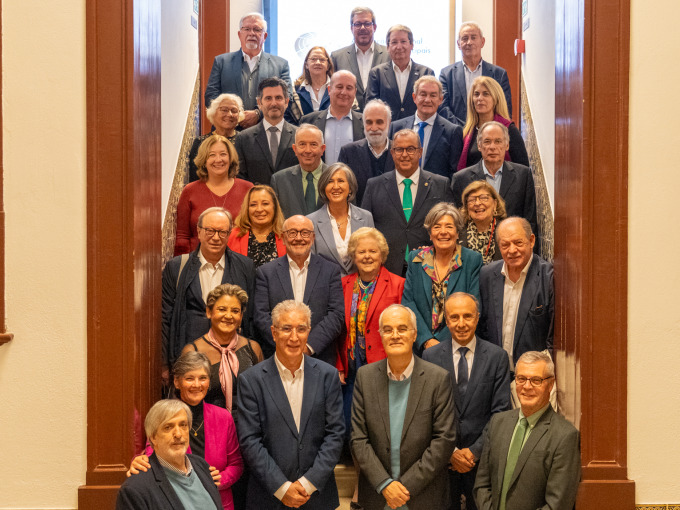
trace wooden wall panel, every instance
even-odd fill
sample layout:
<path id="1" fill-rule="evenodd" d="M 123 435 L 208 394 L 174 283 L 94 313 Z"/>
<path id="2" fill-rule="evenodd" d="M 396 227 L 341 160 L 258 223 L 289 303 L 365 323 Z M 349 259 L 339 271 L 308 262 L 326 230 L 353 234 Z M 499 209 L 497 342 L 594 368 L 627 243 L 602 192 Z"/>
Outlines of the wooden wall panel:
<path id="1" fill-rule="evenodd" d="M 514 42 L 521 37 L 521 0 L 494 0 L 493 12 L 494 22 L 494 45 L 493 52 L 494 64 L 504 68 L 507 72 L 512 94 L 512 102 L 513 120 L 519 128 L 521 117 L 521 96 L 520 83 L 521 57 L 514 54 Z"/>
<path id="2" fill-rule="evenodd" d="M 88 277 L 87 462 L 86 485 L 79 488 L 79 509 L 113 508 L 118 485 L 124 480 L 129 459 L 142 447 L 142 420 L 151 404 L 158 398 L 160 329 L 161 169 L 160 142 L 161 123 L 160 100 L 160 0 L 127 0 L 123 2 L 92 0 L 87 3 L 87 177 Z"/>
<path id="3" fill-rule="evenodd" d="M 204 105 L 204 94 L 215 56 L 228 52 L 230 32 L 230 4 L 229 0 L 201 0 L 199 10 L 199 59 L 201 86 L 200 103 L 201 117 L 201 133 L 208 133 L 211 129 L 211 125 L 205 114 L 205 108 L 210 105 Z"/>

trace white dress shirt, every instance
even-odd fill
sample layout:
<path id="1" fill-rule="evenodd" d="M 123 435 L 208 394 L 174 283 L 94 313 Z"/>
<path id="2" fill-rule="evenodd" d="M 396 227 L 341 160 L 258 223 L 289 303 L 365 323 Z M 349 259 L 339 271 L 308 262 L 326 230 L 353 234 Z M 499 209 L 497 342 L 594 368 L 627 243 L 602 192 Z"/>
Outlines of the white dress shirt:
<path id="1" fill-rule="evenodd" d="M 388 359 L 387 363 L 387 374 L 389 379 L 396 381 L 403 381 L 411 377 L 414 367 L 414 356 L 411 356 L 411 359 L 405 370 L 398 377 L 392 372 L 389 361 Z"/>
<path id="2" fill-rule="evenodd" d="M 304 87 L 309 93 L 312 102 L 313 110 L 317 112 L 320 108 L 321 101 L 330 82 L 330 78 L 327 78 L 326 82 L 321 88 L 318 93 L 318 98 L 313 86 L 309 83 L 305 82 Z"/>
<path id="3" fill-rule="evenodd" d="M 515 332 L 518 310 L 527 273 L 533 259 L 533 253 L 528 262 L 521 272 L 517 282 L 512 282 L 508 276 L 508 272 L 504 261 L 501 273 L 505 278 L 503 298 L 503 313 L 502 334 L 503 348 L 508 354 L 510 362 L 510 370 L 514 371 L 513 350 Z"/>
<path id="4" fill-rule="evenodd" d="M 244 60 L 248 64 L 251 74 L 255 68 L 259 63 L 260 58 L 262 53 L 262 51 L 252 58 L 242 51 Z"/>
<path id="5" fill-rule="evenodd" d="M 372 64 L 374 54 L 374 50 L 375 42 L 373 42 L 368 50 L 364 52 L 355 44 L 356 55 L 357 59 L 357 63 L 359 68 L 360 76 L 362 83 L 365 89 L 367 87 L 368 79 Z"/>
<path id="6" fill-rule="evenodd" d="M 397 65 L 393 63 L 393 68 L 395 75 L 401 100 L 403 103 L 406 87 L 411 70 L 412 64 L 412 60 L 410 60 L 406 68 L 402 72 Z"/>
<path id="7" fill-rule="evenodd" d="M 282 130 L 284 123 L 284 119 L 275 125 L 273 125 L 263 118 L 262 123 L 267 136 L 267 140 L 270 141 L 271 136 L 277 136 L 277 147 L 281 146 L 280 145 L 280 141 Z M 275 134 L 269 133 L 268 129 L 273 126 L 277 126 L 278 130 Z M 271 146 L 271 141 L 270 144 Z"/>
<path id="8" fill-rule="evenodd" d="M 424 163 L 434 123 L 437 113 L 426 119 L 421 119 L 416 111 L 414 120 L 413 131 L 418 133 L 420 127 L 419 124 L 423 121 L 428 124 L 424 127 L 424 137 L 422 145 L 423 152 L 422 153 L 422 162 Z"/>
<path id="9" fill-rule="evenodd" d="M 226 262 L 224 253 L 223 255 L 216 265 L 214 265 L 207 261 L 199 249 L 198 257 L 201 264 L 198 274 L 201 287 L 201 291 L 204 302 L 207 302 L 208 293 L 222 283 Z"/>
<path id="10" fill-rule="evenodd" d="M 347 262 L 347 252 L 349 239 L 351 235 L 351 220 L 349 210 L 347 217 L 346 230 L 344 239 L 341 237 L 337 221 L 331 214 L 329 210 L 328 211 L 336 249 L 340 257 L 343 261 L 343 263 Z"/>
<path id="11" fill-rule="evenodd" d="M 311 252 L 301 267 L 287 255 L 289 266 L 289 272 L 294 295 L 294 301 L 303 302 L 309 263 L 311 258 Z"/>
<path id="12" fill-rule="evenodd" d="M 468 350 L 465 357 L 467 362 L 468 370 L 468 382 L 470 379 L 477 341 L 476 336 L 465 346 Z M 453 362 L 454 369 L 455 373 L 456 381 L 458 380 L 458 364 L 460 360 L 460 353 L 458 350 L 461 346 L 456 340 L 452 338 Z"/>
<path id="13" fill-rule="evenodd" d="M 412 181 L 411 188 L 413 204 L 414 206 L 416 199 L 416 195 L 420 173 L 420 167 L 409 177 Z M 401 203 L 403 203 L 403 197 L 405 185 L 403 184 L 404 176 L 397 171 L 395 171 L 397 182 L 400 199 Z"/>

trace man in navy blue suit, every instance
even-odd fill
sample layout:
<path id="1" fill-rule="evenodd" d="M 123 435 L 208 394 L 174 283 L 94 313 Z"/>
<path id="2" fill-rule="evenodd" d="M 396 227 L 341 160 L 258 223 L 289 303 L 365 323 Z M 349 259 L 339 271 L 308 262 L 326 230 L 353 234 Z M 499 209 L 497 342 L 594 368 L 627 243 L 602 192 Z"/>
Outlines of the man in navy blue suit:
<path id="1" fill-rule="evenodd" d="M 470 86 L 477 76 L 487 76 L 496 80 L 502 87 L 507 103 L 509 115 L 512 116 L 511 91 L 507 73 L 504 69 L 482 60 L 481 51 L 485 42 L 480 26 L 473 22 L 466 22 L 461 25 L 458 38 L 457 44 L 462 53 L 462 61 L 457 62 L 442 69 L 440 76 L 444 91 L 444 99 L 441 113 L 452 122 L 464 125 L 467 117 L 467 99 Z"/>
<path id="2" fill-rule="evenodd" d="M 392 125 L 390 130 L 391 134 L 403 129 L 412 129 L 419 135 L 423 149 L 422 166 L 427 171 L 450 178 L 456 170 L 463 147 L 463 132 L 461 127 L 450 122 L 437 113 L 438 109 L 442 102 L 443 97 L 442 84 L 433 76 L 424 76 L 415 81 L 413 96 L 417 111 L 414 115 L 395 121 Z"/>
<path id="3" fill-rule="evenodd" d="M 266 78 L 277 77 L 286 82 L 288 90 L 288 97 L 292 97 L 293 93 L 288 62 L 282 58 L 262 51 L 264 43 L 267 37 L 267 24 L 261 13 L 253 12 L 244 15 L 240 20 L 238 35 L 241 45 L 241 49 L 234 52 L 222 54 L 215 57 L 205 92 L 205 102 L 206 108 L 218 96 L 223 93 L 233 93 L 239 96 L 243 101 L 246 115 L 239 125 L 244 129 L 257 124 L 262 118 L 262 113 L 258 108 L 256 100 L 259 82 Z"/>
<path id="4" fill-rule="evenodd" d="M 312 220 L 298 214 L 287 219 L 283 226 L 283 238 L 287 250 L 287 254 L 258 268 L 255 287 L 254 322 L 263 344 L 263 348 L 266 356 L 272 352 L 274 345 L 271 329 L 272 323 L 271 312 L 278 303 L 291 299 L 307 304 L 311 308 L 312 316 L 311 329 L 305 349 L 305 353 L 335 366 L 337 354 L 336 342 L 345 322 L 344 303 L 339 265 L 311 253 L 315 235 Z"/>
<path id="5" fill-rule="evenodd" d="M 461 496 L 465 496 L 466 510 L 476 510 L 473 494 L 473 490 L 477 467 L 483 448 L 483 431 L 492 415 L 510 409 L 510 378 L 508 358 L 503 349 L 474 335 L 480 315 L 478 302 L 475 297 L 466 293 L 459 292 L 450 295 L 445 304 L 446 323 L 452 337 L 423 352 L 423 358 L 448 370 L 451 376 L 459 428 L 456 447 L 450 459 L 450 477 L 452 501 L 451 510 L 461 510 Z"/>
<path id="6" fill-rule="evenodd" d="M 312 328 L 311 319 L 312 312 L 307 305 L 293 300 L 285 300 L 272 309 L 270 333 L 276 345 L 276 354 L 240 375 L 237 396 L 239 414 L 238 433 L 241 452 L 251 471 L 248 488 L 246 508 L 250 510 L 296 508 L 316 510 L 331 510 L 338 507 L 339 502 L 334 470 L 341 453 L 344 431 L 341 390 L 337 369 L 304 354 Z"/>

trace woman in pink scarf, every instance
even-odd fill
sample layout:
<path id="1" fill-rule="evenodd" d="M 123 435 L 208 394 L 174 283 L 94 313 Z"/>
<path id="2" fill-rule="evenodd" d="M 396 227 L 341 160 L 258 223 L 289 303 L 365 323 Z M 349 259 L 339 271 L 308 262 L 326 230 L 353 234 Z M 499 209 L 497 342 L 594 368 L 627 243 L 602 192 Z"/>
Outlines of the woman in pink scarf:
<path id="1" fill-rule="evenodd" d="M 529 160 L 525 145 L 521 135 L 514 123 L 510 120 L 504 92 L 498 82 L 491 77 L 481 76 L 474 80 L 470 87 L 468 98 L 467 120 L 463 129 L 464 145 L 458 165 L 458 170 L 464 169 L 477 163 L 481 158 L 481 153 L 477 146 L 477 132 L 486 122 L 493 121 L 499 122 L 508 128 L 510 138 L 509 149 L 506 153 L 505 160 L 529 166 Z"/>

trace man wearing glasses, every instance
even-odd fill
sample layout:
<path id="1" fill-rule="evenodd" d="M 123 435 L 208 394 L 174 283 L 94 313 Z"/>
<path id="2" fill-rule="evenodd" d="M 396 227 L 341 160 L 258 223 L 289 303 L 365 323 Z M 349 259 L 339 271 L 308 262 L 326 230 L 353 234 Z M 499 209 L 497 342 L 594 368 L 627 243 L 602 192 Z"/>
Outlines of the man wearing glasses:
<path id="1" fill-rule="evenodd" d="M 549 402 L 550 394 L 555 381 L 554 364 L 547 354 L 535 351 L 528 351 L 521 356 L 516 365 L 515 380 L 521 408 L 494 415 L 485 431 L 484 447 L 474 487 L 474 495 L 477 506 L 480 510 L 504 510 L 548 508 L 552 510 L 573 510 L 580 479 L 580 442 L 578 430 L 562 416 L 554 412 Z"/>
<path id="2" fill-rule="evenodd" d="M 386 47 L 374 41 L 374 34 L 377 27 L 374 13 L 369 7 L 356 7 L 351 11 L 350 20 L 350 26 L 354 39 L 354 43 L 348 46 L 332 52 L 331 59 L 335 70 L 349 70 L 356 76 L 356 96 L 359 107 L 359 111 L 363 111 L 366 101 L 366 89 L 368 82 L 368 76 L 371 69 L 376 66 L 390 61 L 390 57 Z"/>
<path id="3" fill-rule="evenodd" d="M 254 321 L 266 357 L 273 352 L 275 344 L 272 332 L 272 323 L 271 312 L 278 303 L 287 300 L 293 300 L 306 304 L 312 311 L 311 330 L 303 352 L 335 366 L 337 354 L 337 341 L 344 324 L 344 303 L 339 266 L 311 253 L 315 234 L 312 221 L 301 215 L 295 215 L 285 221 L 283 227 L 283 238 L 287 254 L 258 268 L 256 278 L 256 289 L 254 301 Z"/>
<path id="4" fill-rule="evenodd" d="M 220 207 L 212 207 L 204 211 L 198 218 L 198 237 L 200 244 L 196 251 L 175 257 L 168 262 L 163 271 L 162 280 L 162 329 L 163 379 L 167 384 L 168 368 L 172 366 L 181 353 L 182 348 L 188 343 L 207 333 L 210 328 L 210 321 L 206 315 L 206 301 L 208 293 L 216 286 L 226 283 L 238 285 L 252 297 L 254 282 L 254 267 L 251 259 L 227 249 L 227 240 L 232 227 L 232 220 L 229 212 Z M 252 338 L 252 305 L 250 299 L 242 321 L 244 337 Z"/>
<path id="5" fill-rule="evenodd" d="M 253 12 L 244 15 L 240 20 L 238 35 L 241 45 L 241 49 L 234 52 L 222 54 L 215 57 L 210 76 L 206 87 L 204 100 L 206 108 L 218 96 L 223 93 L 233 93 L 239 96 L 243 101 L 246 115 L 239 125 L 244 129 L 257 124 L 262 118 L 262 113 L 259 109 L 256 101 L 258 86 L 261 81 L 266 78 L 277 77 L 285 81 L 288 88 L 288 98 L 293 94 L 288 62 L 283 58 L 264 52 L 263 48 L 267 35 L 267 24 L 261 13 Z"/>
<path id="6" fill-rule="evenodd" d="M 305 355 L 308 340 L 311 335 L 313 314 L 308 306 L 298 301 L 284 300 L 272 309 L 270 333 L 276 346 L 275 355 L 240 375 L 237 395 L 239 414 L 238 433 L 241 452 L 252 473 L 249 480 L 246 506 L 250 509 L 298 508 L 303 505 L 305 509 L 331 510 L 338 507 L 339 502 L 334 470 L 340 456 L 345 428 L 342 413 L 342 399 L 339 379 L 336 368 Z"/>
<path id="7" fill-rule="evenodd" d="M 451 185 L 454 201 L 457 207 L 462 207 L 462 193 L 471 182 L 479 180 L 486 180 L 500 195 L 504 199 L 507 215 L 525 218 L 530 224 L 533 232 L 538 238 L 538 231 L 536 205 L 535 188 L 531 169 L 527 166 L 504 160 L 510 141 L 508 129 L 502 123 L 491 121 L 484 124 L 479 131 L 477 137 L 477 145 L 481 153 L 482 159 L 474 165 L 459 171 L 454 174 L 451 180 Z M 536 252 L 540 244 L 536 243 Z"/>
<path id="8" fill-rule="evenodd" d="M 394 304 L 384 310 L 379 318 L 380 334 L 387 359 L 360 367 L 357 373 L 353 398 L 352 417 L 351 448 L 360 469 L 358 503 L 365 510 L 376 510 L 406 508 L 411 510 L 447 508 L 449 493 L 447 466 L 455 445 L 457 424 L 449 373 L 445 370 L 413 355 L 413 345 L 417 335 L 415 314 L 404 305 Z"/>
<path id="9" fill-rule="evenodd" d="M 390 247 L 389 255 L 384 265 L 390 272 L 403 277 L 406 271 L 406 260 L 410 250 L 431 243 L 428 233 L 424 226 L 424 221 L 427 214 L 434 205 L 443 201 L 452 202 L 448 178 L 421 170 L 419 162 L 423 152 L 418 134 L 410 129 L 403 129 L 394 135 L 391 152 L 396 170 L 368 179 L 361 206 L 373 215 L 375 227 L 383 233 Z"/>

